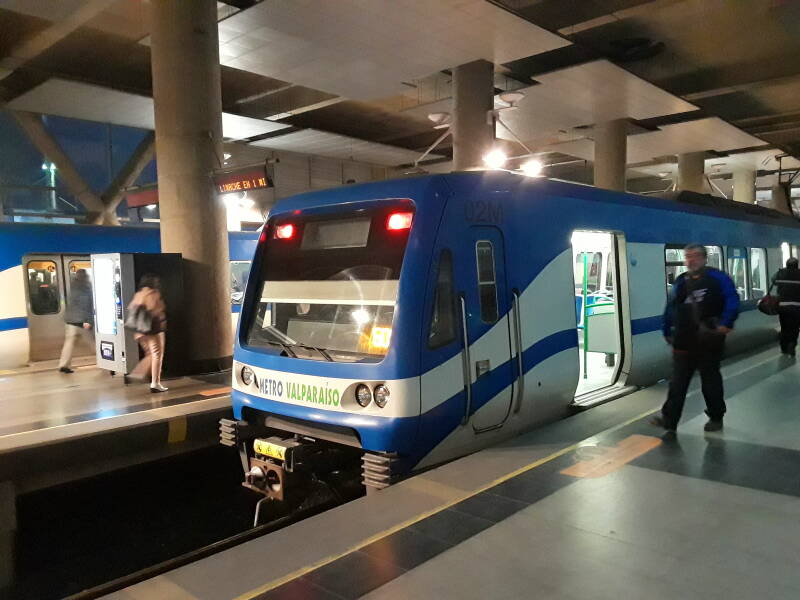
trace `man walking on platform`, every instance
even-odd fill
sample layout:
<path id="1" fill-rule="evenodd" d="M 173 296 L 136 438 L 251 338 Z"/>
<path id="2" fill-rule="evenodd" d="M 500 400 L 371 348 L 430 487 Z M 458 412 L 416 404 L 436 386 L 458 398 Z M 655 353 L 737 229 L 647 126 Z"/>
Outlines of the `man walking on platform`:
<path id="1" fill-rule="evenodd" d="M 739 299 L 734 283 L 726 273 L 707 265 L 707 252 L 704 246 L 692 243 L 684 248 L 684 263 L 688 270 L 675 280 L 664 314 L 663 333 L 667 342 L 673 346 L 673 372 L 667 399 L 662 408 L 661 415 L 654 417 L 651 422 L 671 432 L 675 431 L 681 416 L 688 387 L 695 370 L 700 371 L 704 399 L 709 420 L 704 427 L 705 431 L 721 431 L 726 410 L 720 365 L 726 336 L 731 330 L 738 315 Z"/>
<path id="2" fill-rule="evenodd" d="M 781 353 L 794 357 L 796 352 L 796 347 L 800 330 L 800 270 L 797 258 L 789 258 L 786 262 L 786 267 L 778 271 L 772 281 L 777 287 L 779 302 L 779 316 L 781 328 L 780 337 Z"/>
<path id="3" fill-rule="evenodd" d="M 60 357 L 59 368 L 60 372 L 69 374 L 73 372 L 71 365 L 75 344 L 78 337 L 83 337 L 90 346 L 94 348 L 93 315 L 93 300 L 92 285 L 86 269 L 78 269 L 75 274 L 70 290 L 64 316 L 66 324 L 65 331 L 65 339 Z"/>

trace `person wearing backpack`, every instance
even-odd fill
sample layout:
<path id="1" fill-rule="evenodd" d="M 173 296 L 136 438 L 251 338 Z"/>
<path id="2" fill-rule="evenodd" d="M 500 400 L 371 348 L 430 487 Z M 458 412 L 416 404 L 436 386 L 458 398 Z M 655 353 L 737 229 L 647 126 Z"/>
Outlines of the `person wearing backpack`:
<path id="1" fill-rule="evenodd" d="M 150 388 L 152 393 L 165 392 L 169 389 L 161 384 L 161 376 L 165 347 L 165 335 L 167 326 L 166 313 L 166 307 L 160 291 L 160 280 L 156 275 L 146 274 L 141 277 L 139 288 L 128 305 L 129 315 L 125 325 L 135 330 L 134 336 L 146 354 L 125 379 L 144 380 L 149 370 L 150 374 Z"/>
<path id="2" fill-rule="evenodd" d="M 703 394 L 709 419 L 704 427 L 704 431 L 720 431 L 723 426 L 723 419 L 726 409 L 720 365 L 726 336 L 731 331 L 738 316 L 739 300 L 735 285 L 727 274 L 715 268 L 707 266 L 707 251 L 703 245 L 691 244 L 684 248 L 684 261 L 688 270 L 676 278 L 664 313 L 663 332 L 665 338 L 673 349 L 673 372 L 668 394 L 660 415 L 653 418 L 650 422 L 670 432 L 675 432 L 682 413 L 689 384 L 695 371 L 700 371 Z"/>
<path id="3" fill-rule="evenodd" d="M 783 354 L 794 357 L 796 353 L 796 347 L 800 330 L 800 271 L 797 258 L 792 257 L 787 260 L 785 268 L 780 269 L 773 278 L 773 284 L 777 287 L 778 301 L 778 313 L 781 327 L 780 338 L 780 347 Z"/>

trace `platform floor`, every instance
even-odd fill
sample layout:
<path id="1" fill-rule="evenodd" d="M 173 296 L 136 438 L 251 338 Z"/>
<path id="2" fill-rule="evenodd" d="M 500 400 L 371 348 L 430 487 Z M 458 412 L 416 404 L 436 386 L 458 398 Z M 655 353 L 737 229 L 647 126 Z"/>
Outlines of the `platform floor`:
<path id="1" fill-rule="evenodd" d="M 683 421 L 675 437 L 648 425 L 647 418 L 659 409 L 666 388 L 662 383 L 439 468 L 383 491 L 114 594 L 116 598 L 172 598 L 180 600 L 213 598 L 308 599 L 369 598 L 375 600 L 410 598 L 496 599 L 671 598 L 800 598 L 800 366 L 768 349 L 731 362 L 724 367 L 729 410 L 722 433 L 704 434 L 703 402 L 695 386 L 689 397 Z"/>
<path id="2" fill-rule="evenodd" d="M 162 394 L 151 394 L 148 384 L 125 385 L 121 376 L 111 377 L 109 372 L 90 365 L 76 366 L 73 374 L 61 374 L 54 363 L 49 369 L 47 365 L 0 373 L 0 452 L 34 440 L 50 441 L 77 431 L 99 432 L 106 428 L 119 425 L 121 418 L 135 414 L 137 423 L 154 410 L 170 407 L 186 406 L 190 411 L 192 403 L 208 403 L 212 398 L 229 403 L 229 376 L 220 378 L 182 378 L 164 382 L 170 390 Z"/>

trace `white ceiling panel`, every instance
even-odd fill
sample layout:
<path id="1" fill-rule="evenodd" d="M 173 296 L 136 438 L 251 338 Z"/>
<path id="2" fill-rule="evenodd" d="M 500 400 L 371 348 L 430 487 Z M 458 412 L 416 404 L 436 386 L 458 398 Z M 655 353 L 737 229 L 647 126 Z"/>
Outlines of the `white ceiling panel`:
<path id="1" fill-rule="evenodd" d="M 51 79 L 13 100 L 7 106 L 12 109 L 128 126 L 154 130 L 153 99 L 147 97 L 93 85 L 60 79 Z M 284 129 L 287 125 L 264 120 L 222 113 L 223 136 L 232 139 L 241 139 Z"/>
<path id="2" fill-rule="evenodd" d="M 367 100 L 391 95 L 403 89 L 402 82 L 423 77 L 435 72 L 479 59 L 484 59 L 499 64 L 569 45 L 568 41 L 528 22 L 484 0 L 341 0 L 321 2 L 317 0 L 266 0 L 221 22 L 219 26 L 221 63 L 354 99 Z"/>
<path id="3" fill-rule="evenodd" d="M 698 151 L 717 151 L 721 152 L 766 145 L 763 141 L 715 117 L 662 126 L 658 130 L 628 137 L 627 164 L 635 164 L 648 162 L 660 157 Z M 547 149 L 594 161 L 594 142 L 588 138 L 549 146 Z"/>
<path id="4" fill-rule="evenodd" d="M 301 131 L 253 142 L 252 145 L 267 148 L 321 156 L 326 157 L 370 163 L 384 166 L 395 166 L 408 163 L 412 163 L 420 156 L 419 152 L 371 142 L 311 129 Z M 437 155 L 428 155 L 431 159 L 440 157 Z"/>
<path id="5" fill-rule="evenodd" d="M 732 154 L 727 156 L 706 158 L 705 163 L 705 171 L 709 174 L 728 174 L 741 170 L 776 170 L 779 164 L 776 157 L 784 154 L 782 150 L 776 149 L 770 149 Z M 629 171 L 633 176 L 670 176 L 677 172 L 677 162 L 672 162 L 662 163 L 639 165 Z M 792 157 L 786 157 L 782 159 L 783 169 L 795 169 L 800 168 L 800 161 Z"/>
<path id="6" fill-rule="evenodd" d="M 515 110 L 504 112 L 502 117 L 523 140 L 532 140 L 562 130 L 618 119 L 629 118 L 639 120 L 695 110 L 695 106 L 657 87 L 605 60 L 599 60 L 559 70 L 536 77 L 539 84 L 522 90 L 526 95 Z M 498 136 L 511 139 L 504 131 L 498 130 Z"/>

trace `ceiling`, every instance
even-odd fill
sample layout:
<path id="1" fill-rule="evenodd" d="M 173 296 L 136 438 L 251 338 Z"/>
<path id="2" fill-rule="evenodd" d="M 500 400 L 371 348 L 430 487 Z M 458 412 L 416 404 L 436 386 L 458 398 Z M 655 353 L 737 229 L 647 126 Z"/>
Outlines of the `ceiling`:
<path id="1" fill-rule="evenodd" d="M 800 154 L 800 2 L 781 0 L 738 2 L 723 0 L 346 0 L 324 2 L 317 0 L 232 0 L 218 3 L 225 136 L 253 146 L 306 152 L 391 166 L 409 165 L 439 136 L 426 115 L 451 109 L 451 68 L 472 60 L 485 59 L 496 63 L 496 91 L 518 89 L 526 94 L 516 109 L 501 112 L 513 135 L 499 126 L 497 136 L 511 141 L 516 135 L 550 162 L 566 163 L 553 171 L 560 177 L 582 180 L 594 155 L 593 126 L 610 118 L 630 121 L 628 159 L 632 176 L 658 183 L 678 152 L 703 151 L 722 164 L 717 172 L 755 165 L 761 171 L 775 170 L 760 163 L 779 153 Z M 148 1 L 131 0 L 0 0 L 0 102 L 11 108 L 152 128 Z M 431 159 L 446 162 L 451 152 L 447 141 Z"/>

